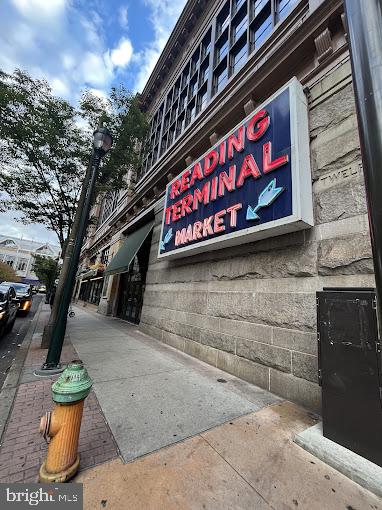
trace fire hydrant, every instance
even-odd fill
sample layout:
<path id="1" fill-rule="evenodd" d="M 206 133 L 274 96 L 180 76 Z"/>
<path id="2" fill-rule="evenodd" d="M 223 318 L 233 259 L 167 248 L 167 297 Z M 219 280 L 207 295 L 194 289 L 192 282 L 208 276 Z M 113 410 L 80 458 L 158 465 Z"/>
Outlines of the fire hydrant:
<path id="1" fill-rule="evenodd" d="M 80 457 L 77 452 L 84 402 L 92 387 L 92 381 L 83 365 L 82 360 L 73 360 L 67 367 L 59 378 L 52 386 L 52 397 L 56 405 L 53 411 L 46 412 L 40 421 L 40 432 L 48 443 L 48 453 L 45 461 L 40 468 L 39 477 L 40 482 L 57 483 L 66 481 L 73 477 L 79 468 Z"/>

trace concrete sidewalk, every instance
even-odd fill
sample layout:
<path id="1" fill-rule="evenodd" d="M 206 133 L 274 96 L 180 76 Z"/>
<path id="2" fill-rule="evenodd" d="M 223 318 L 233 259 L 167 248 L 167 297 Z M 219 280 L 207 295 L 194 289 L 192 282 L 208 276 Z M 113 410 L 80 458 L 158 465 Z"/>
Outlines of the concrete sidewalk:
<path id="1" fill-rule="evenodd" d="M 76 308 L 76 320 L 70 322 L 68 333 L 71 341 L 94 381 L 94 389 L 124 460 L 129 461 L 241 416 L 278 402 L 279 398 L 259 388 L 240 380 L 157 341 L 142 333 L 133 325 Z"/>
<path id="2" fill-rule="evenodd" d="M 382 508 L 381 500 L 314 457 L 293 443 L 294 436 L 316 422 L 318 418 L 300 407 L 184 354 L 143 334 L 133 325 L 77 308 L 75 321 L 71 321 L 68 331 L 70 339 L 95 382 L 94 390 L 120 450 L 122 458 L 82 472 L 75 480 L 84 483 L 86 509 L 107 508 L 114 509 L 254 509 L 358 510 Z"/>

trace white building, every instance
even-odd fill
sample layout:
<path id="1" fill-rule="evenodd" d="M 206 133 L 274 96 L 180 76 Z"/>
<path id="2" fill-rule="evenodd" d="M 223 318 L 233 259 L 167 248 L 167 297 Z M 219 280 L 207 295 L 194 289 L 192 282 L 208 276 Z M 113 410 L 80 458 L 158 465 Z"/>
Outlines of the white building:
<path id="1" fill-rule="evenodd" d="M 60 247 L 56 245 L 9 236 L 1 235 L 0 233 L 0 261 L 8 264 L 13 268 L 24 283 L 36 284 L 39 282 L 37 277 L 32 270 L 33 262 L 33 255 L 40 255 L 56 259 L 60 253 Z"/>

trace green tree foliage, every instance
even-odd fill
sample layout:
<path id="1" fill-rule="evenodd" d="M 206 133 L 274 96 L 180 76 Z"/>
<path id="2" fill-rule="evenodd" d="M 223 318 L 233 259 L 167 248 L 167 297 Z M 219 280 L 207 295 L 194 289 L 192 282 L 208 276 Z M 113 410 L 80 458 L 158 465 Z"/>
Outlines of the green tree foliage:
<path id="1" fill-rule="evenodd" d="M 15 271 L 11 266 L 3 262 L 0 262 L 0 282 L 5 281 L 15 282 L 19 282 L 20 280 Z"/>
<path id="2" fill-rule="evenodd" d="M 141 163 L 143 141 L 148 133 L 148 123 L 146 117 L 141 108 L 139 95 L 130 94 L 122 85 L 117 88 L 112 88 L 109 98 L 102 99 L 96 96 L 89 91 L 85 91 L 80 100 L 80 115 L 95 129 L 99 123 L 105 123 L 113 136 L 113 147 L 103 160 L 102 170 L 98 184 L 98 191 L 107 191 L 124 188 L 127 184 L 126 177 L 129 169 L 136 171 Z"/>
<path id="3" fill-rule="evenodd" d="M 51 288 L 58 277 L 60 269 L 59 266 L 55 260 L 49 257 L 45 257 L 40 255 L 33 255 L 34 259 L 32 266 L 32 269 L 40 281 L 45 284 L 47 289 Z"/>
<path id="4" fill-rule="evenodd" d="M 106 123 L 114 138 L 114 148 L 106 158 L 101 168 L 99 186 L 114 189 L 126 185 L 124 177 L 129 167 L 136 168 L 139 163 L 138 151 L 148 126 L 139 106 L 139 99 L 122 88 L 112 90 L 109 98 L 103 99 L 87 91 L 82 96 L 77 109 L 64 99 L 54 97 L 47 81 L 32 79 L 25 71 L 17 70 L 11 75 L 0 71 L 0 191 L 0 210 L 21 210 L 23 223 L 40 223 L 56 233 L 61 246 L 64 247 L 74 216 L 83 178 L 89 161 L 93 131 L 101 121 Z"/>

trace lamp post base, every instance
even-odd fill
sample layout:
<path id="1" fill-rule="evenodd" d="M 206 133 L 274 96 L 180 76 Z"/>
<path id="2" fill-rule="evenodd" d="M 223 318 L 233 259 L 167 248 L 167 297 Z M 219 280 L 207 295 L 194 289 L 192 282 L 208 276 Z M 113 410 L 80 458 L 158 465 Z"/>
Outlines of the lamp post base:
<path id="1" fill-rule="evenodd" d="M 40 370 L 39 368 L 33 372 L 35 376 L 42 377 L 48 377 L 62 373 L 64 371 L 65 367 L 59 363 L 56 365 L 51 365 L 44 363 Z"/>

